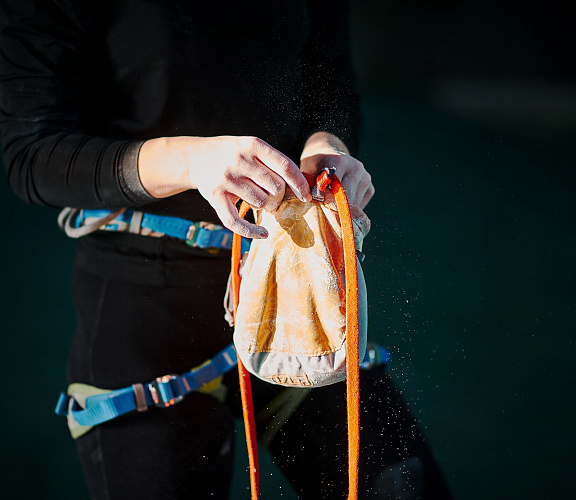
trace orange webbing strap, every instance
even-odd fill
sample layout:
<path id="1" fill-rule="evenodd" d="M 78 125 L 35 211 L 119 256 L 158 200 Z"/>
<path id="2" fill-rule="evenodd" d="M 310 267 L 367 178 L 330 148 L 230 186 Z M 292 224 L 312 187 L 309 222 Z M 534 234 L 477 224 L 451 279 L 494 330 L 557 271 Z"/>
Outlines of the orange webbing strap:
<path id="1" fill-rule="evenodd" d="M 348 437 L 349 445 L 348 467 L 349 473 L 349 481 L 348 500 L 358 500 L 358 476 L 360 441 L 360 433 L 359 420 L 360 414 L 359 377 L 359 328 L 357 260 L 352 220 L 346 194 L 337 176 L 333 175 L 330 183 L 337 205 L 342 231 L 345 267 L 346 291 L 346 362 Z"/>
<path id="2" fill-rule="evenodd" d="M 348 461 L 349 481 L 348 500 L 358 500 L 358 477 L 360 438 L 359 415 L 360 417 L 359 332 L 358 294 L 358 281 L 357 260 L 352 219 L 346 195 L 338 177 L 334 175 L 328 180 L 326 175 L 322 174 L 318 179 L 319 188 L 323 191 L 326 186 L 330 184 L 336 201 L 342 230 L 345 267 L 346 291 L 346 336 L 347 408 L 349 451 Z M 256 500 L 259 495 L 258 461 L 256 435 L 249 374 L 238 358 L 238 367 L 249 458 L 251 491 L 252 500 Z M 235 317 L 239 301 L 240 277 L 239 271 L 241 238 L 235 233 L 232 250 L 232 285 Z M 248 212 L 250 206 L 243 201 L 239 211 L 242 218 Z"/>
<path id="3" fill-rule="evenodd" d="M 257 500 L 259 496 L 259 482 L 258 455 L 254 412 L 250 379 L 250 375 L 238 356 L 238 368 L 244 421 L 248 454 L 250 471 L 251 500 Z M 239 301 L 240 285 L 241 278 L 239 272 L 241 256 L 241 237 L 235 233 L 233 237 L 232 256 L 232 280 L 233 302 L 233 314 L 235 319 Z M 244 217 L 251 207 L 246 202 L 242 202 L 239 212 L 240 217 Z"/>

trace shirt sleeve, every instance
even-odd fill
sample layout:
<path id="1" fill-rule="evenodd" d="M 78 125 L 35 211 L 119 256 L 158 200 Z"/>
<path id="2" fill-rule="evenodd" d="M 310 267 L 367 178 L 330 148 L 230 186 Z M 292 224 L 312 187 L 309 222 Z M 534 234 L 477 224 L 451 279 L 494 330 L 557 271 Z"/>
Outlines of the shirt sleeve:
<path id="1" fill-rule="evenodd" d="M 350 49 L 349 20 L 350 3 L 346 0 L 321 1 L 309 0 L 310 33 L 301 57 L 304 98 L 304 117 L 301 135 L 303 142 L 316 131 L 324 131 L 334 134 L 345 143 L 353 155 L 357 154 L 361 137 L 362 119 L 357 91 L 355 85 L 355 77 Z"/>
<path id="2" fill-rule="evenodd" d="M 88 96 L 84 95 L 85 81 L 92 51 L 93 8 L 99 3 L 68 0 L 19 0 L 12 2 L 0 2 L 0 132 L 3 158 L 9 183 L 18 196 L 31 203 L 53 206 L 68 206 L 84 208 L 108 208 L 141 205 L 155 200 L 143 188 L 138 175 L 138 154 L 143 141 L 129 140 L 115 140 L 86 133 L 79 125 L 82 103 Z"/>

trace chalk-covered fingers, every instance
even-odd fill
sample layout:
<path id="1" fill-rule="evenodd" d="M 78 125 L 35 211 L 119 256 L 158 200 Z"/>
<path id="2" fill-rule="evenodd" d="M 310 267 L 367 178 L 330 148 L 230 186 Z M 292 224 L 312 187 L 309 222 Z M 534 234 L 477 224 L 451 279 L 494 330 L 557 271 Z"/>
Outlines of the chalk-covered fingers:
<path id="1" fill-rule="evenodd" d="M 287 157 L 259 138 L 231 136 L 209 137 L 191 137 L 183 136 L 150 139 L 143 144 L 138 158 L 138 173 L 144 189 L 157 199 L 172 196 L 188 189 L 198 189 L 202 196 L 211 204 L 226 227 L 245 236 L 258 238 L 267 237 L 264 230 L 241 219 L 236 208 L 238 199 L 244 199 L 254 207 L 274 211 L 281 202 L 286 184 L 290 186 L 299 198 L 306 200 L 311 200 L 309 187 L 298 167 Z"/>
<path id="2" fill-rule="evenodd" d="M 310 199 L 309 187 L 304 177 L 296 165 L 287 157 L 260 139 L 252 137 L 227 137 L 207 138 L 204 150 L 202 167 L 191 168 L 191 183 L 197 187 L 202 195 L 213 206 L 224 225 L 233 231 L 248 237 L 261 238 L 267 235 L 265 229 L 240 219 L 235 204 L 241 198 L 256 208 L 262 208 L 268 211 L 274 211 L 281 202 L 286 184 L 290 185 L 301 199 Z"/>
<path id="3" fill-rule="evenodd" d="M 348 147 L 336 136 L 328 132 L 320 131 L 310 136 L 306 142 L 301 157 L 301 168 L 304 173 L 317 174 L 324 168 L 329 167 L 334 168 L 346 191 L 349 201 L 363 208 L 367 205 L 374 194 L 374 188 L 370 175 L 361 162 L 349 154 Z"/>
<path id="4" fill-rule="evenodd" d="M 350 201 L 362 208 L 366 206 L 375 193 L 375 189 L 372 183 L 371 175 L 367 171 L 364 166 L 359 160 L 347 155 L 339 156 L 337 163 L 336 171 L 340 178 L 344 188 L 347 192 Z"/>
<path id="5" fill-rule="evenodd" d="M 313 174 L 317 174 L 323 169 L 329 167 L 335 169 L 337 175 L 341 181 L 350 202 L 355 204 L 362 208 L 366 206 L 374 194 L 375 190 L 370 175 L 366 170 L 362 162 L 347 154 L 343 153 L 335 153 L 329 154 L 322 153 L 302 158 L 301 163 L 302 171 Z"/>
<path id="6" fill-rule="evenodd" d="M 268 232 L 264 227 L 248 222 L 240 217 L 235 203 L 232 197 L 224 194 L 219 197 L 215 197 L 213 200 L 208 200 L 215 210 L 223 225 L 235 233 L 248 238 L 254 238 L 259 239 L 268 237 Z"/>
<path id="7" fill-rule="evenodd" d="M 273 212 L 281 202 L 285 188 L 285 181 L 276 172 L 260 162 L 257 158 L 240 155 L 233 164 L 225 166 L 213 189 L 214 193 L 230 193 L 247 202 L 254 208 L 264 209 Z"/>
<path id="8" fill-rule="evenodd" d="M 286 156 L 270 146 L 264 141 L 258 138 L 248 137 L 247 140 L 250 147 L 249 151 L 254 154 L 253 158 L 259 163 L 271 170 L 280 176 L 284 182 L 290 186 L 296 195 L 303 201 L 309 201 L 311 198 L 309 186 L 297 165 Z"/>

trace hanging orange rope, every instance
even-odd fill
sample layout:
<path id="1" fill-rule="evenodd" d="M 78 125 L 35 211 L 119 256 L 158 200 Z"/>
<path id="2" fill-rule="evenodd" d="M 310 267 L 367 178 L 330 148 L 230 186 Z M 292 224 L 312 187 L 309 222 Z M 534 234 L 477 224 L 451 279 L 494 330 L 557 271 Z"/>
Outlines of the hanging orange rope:
<path id="1" fill-rule="evenodd" d="M 358 500 L 358 478 L 360 435 L 359 420 L 360 416 L 359 377 L 359 328 L 357 260 L 352 220 L 346 195 L 340 181 L 334 174 L 331 179 L 331 187 L 337 204 L 343 236 L 346 286 L 346 337 L 347 403 L 348 435 L 349 447 L 348 465 L 349 475 L 349 500 Z"/>
<path id="2" fill-rule="evenodd" d="M 259 496 L 259 479 L 258 454 L 255 421 L 252 394 L 251 388 L 250 375 L 238 357 L 238 368 L 245 430 L 248 454 L 250 473 L 251 499 L 257 500 Z M 239 302 L 240 284 L 240 273 L 239 275 L 241 255 L 241 239 L 236 233 L 233 238 L 232 255 L 232 271 L 233 313 L 235 319 Z M 242 202 L 239 212 L 240 216 L 244 217 L 251 207 L 246 202 Z"/>

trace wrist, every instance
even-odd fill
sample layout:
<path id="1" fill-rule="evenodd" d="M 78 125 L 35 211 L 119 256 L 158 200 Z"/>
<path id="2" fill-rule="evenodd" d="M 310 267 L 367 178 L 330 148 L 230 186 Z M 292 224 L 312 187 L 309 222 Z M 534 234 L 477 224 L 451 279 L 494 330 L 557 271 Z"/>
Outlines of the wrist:
<path id="1" fill-rule="evenodd" d="M 336 136 L 330 133 L 323 131 L 318 131 L 311 135 L 307 140 L 305 144 L 301 155 L 301 159 L 320 154 L 343 155 L 349 155 L 349 151 L 345 143 Z"/>
<path id="2" fill-rule="evenodd" d="M 138 159 L 138 171 L 142 185 L 147 192 L 155 198 L 165 198 L 195 187 L 190 182 L 190 161 L 187 153 L 189 138 L 185 137 L 163 137 L 147 140 L 141 147 Z"/>

